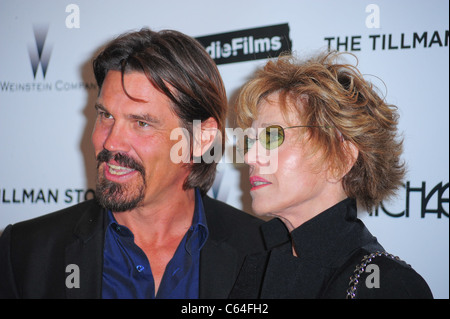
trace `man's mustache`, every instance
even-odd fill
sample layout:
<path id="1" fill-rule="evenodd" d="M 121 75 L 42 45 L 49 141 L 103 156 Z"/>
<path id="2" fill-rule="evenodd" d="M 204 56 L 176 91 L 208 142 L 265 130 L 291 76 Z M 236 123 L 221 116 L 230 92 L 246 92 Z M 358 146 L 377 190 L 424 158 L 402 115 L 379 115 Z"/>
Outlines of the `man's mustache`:
<path id="1" fill-rule="evenodd" d="M 125 167 L 133 169 L 139 172 L 144 176 L 145 176 L 145 170 L 143 166 L 131 157 L 123 153 L 115 153 L 115 154 L 107 150 L 108 149 L 103 149 L 97 156 L 97 168 L 99 167 L 101 163 L 105 162 L 106 163 L 112 160 L 116 161 L 119 165 Z"/>

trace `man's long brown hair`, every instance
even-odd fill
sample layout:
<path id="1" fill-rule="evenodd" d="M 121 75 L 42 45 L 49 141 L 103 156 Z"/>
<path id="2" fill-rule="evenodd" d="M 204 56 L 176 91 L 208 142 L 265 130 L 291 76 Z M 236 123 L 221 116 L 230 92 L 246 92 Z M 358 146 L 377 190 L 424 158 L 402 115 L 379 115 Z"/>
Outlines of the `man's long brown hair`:
<path id="1" fill-rule="evenodd" d="M 171 30 L 165 30 L 157 32 L 147 29 L 141 29 L 140 31 L 127 33 L 118 37 L 108 44 L 104 50 L 97 56 L 93 63 L 95 77 L 100 90 L 108 70 L 118 70 L 122 72 L 122 77 L 127 72 L 143 72 L 153 86 L 169 97 L 172 103 L 173 110 L 180 120 L 180 125 L 189 131 L 192 151 L 193 131 L 193 120 L 204 121 L 211 117 L 217 121 L 220 133 L 211 147 L 217 149 L 217 143 L 221 143 L 221 153 L 215 156 L 223 155 L 225 142 L 224 136 L 227 107 L 227 101 L 226 92 L 220 74 L 214 62 L 198 41 L 180 32 Z M 202 194 L 206 194 L 214 181 L 217 163 L 220 159 L 206 162 L 190 161 L 191 171 L 184 184 L 184 189 L 198 187 Z"/>

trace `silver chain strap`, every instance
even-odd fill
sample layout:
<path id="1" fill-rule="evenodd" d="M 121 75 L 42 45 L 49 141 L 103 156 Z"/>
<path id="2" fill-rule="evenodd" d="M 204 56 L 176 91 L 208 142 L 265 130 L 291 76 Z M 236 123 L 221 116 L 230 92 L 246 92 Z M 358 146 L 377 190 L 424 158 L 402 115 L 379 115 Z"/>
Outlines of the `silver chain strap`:
<path id="1" fill-rule="evenodd" d="M 359 279 L 361 275 L 365 270 L 367 266 L 367 265 L 371 263 L 373 259 L 379 256 L 384 256 L 389 257 L 395 260 L 400 260 L 399 256 L 395 256 L 386 252 L 382 252 L 378 251 L 377 252 L 366 255 L 362 259 L 360 264 L 356 266 L 356 268 L 353 273 L 353 274 L 350 278 L 349 286 L 350 286 L 347 290 L 346 300 L 347 299 L 354 299 L 356 298 L 356 294 L 357 286 L 359 282 Z"/>

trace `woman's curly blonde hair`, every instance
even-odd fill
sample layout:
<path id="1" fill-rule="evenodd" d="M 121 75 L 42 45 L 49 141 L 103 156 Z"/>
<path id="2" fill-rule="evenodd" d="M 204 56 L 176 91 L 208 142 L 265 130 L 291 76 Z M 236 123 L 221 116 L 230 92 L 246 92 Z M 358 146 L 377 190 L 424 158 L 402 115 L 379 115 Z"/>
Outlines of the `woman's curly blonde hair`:
<path id="1" fill-rule="evenodd" d="M 383 200 L 391 197 L 402 183 L 405 173 L 405 165 L 401 158 L 403 141 L 397 138 L 398 115 L 396 106 L 388 104 L 376 92 L 372 83 L 366 81 L 355 66 L 339 62 L 342 53 L 330 52 L 321 54 L 302 62 L 291 55 L 283 55 L 276 59 L 270 61 L 242 88 L 236 101 L 236 109 L 238 124 L 243 128 L 248 128 L 257 117 L 258 109 L 261 101 L 273 93 L 279 93 L 281 112 L 286 116 L 288 104 L 296 106 L 303 125 L 312 126 L 321 126 L 321 128 L 311 127 L 306 128 L 308 139 L 314 153 L 320 151 L 322 162 L 327 162 L 332 172 L 342 172 L 349 162 L 349 149 L 343 141 L 351 142 L 359 151 L 358 157 L 350 170 L 342 179 L 343 187 L 348 197 L 358 200 L 369 212 Z"/>

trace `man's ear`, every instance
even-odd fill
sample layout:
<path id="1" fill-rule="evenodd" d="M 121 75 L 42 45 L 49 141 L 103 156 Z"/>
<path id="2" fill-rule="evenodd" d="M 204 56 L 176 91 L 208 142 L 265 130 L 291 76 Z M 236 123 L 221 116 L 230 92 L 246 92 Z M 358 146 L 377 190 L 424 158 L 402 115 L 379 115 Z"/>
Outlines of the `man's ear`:
<path id="1" fill-rule="evenodd" d="M 194 121 L 193 134 L 193 157 L 201 157 L 212 145 L 219 131 L 217 122 L 214 118 L 210 117 L 202 122 L 198 121 Z"/>

